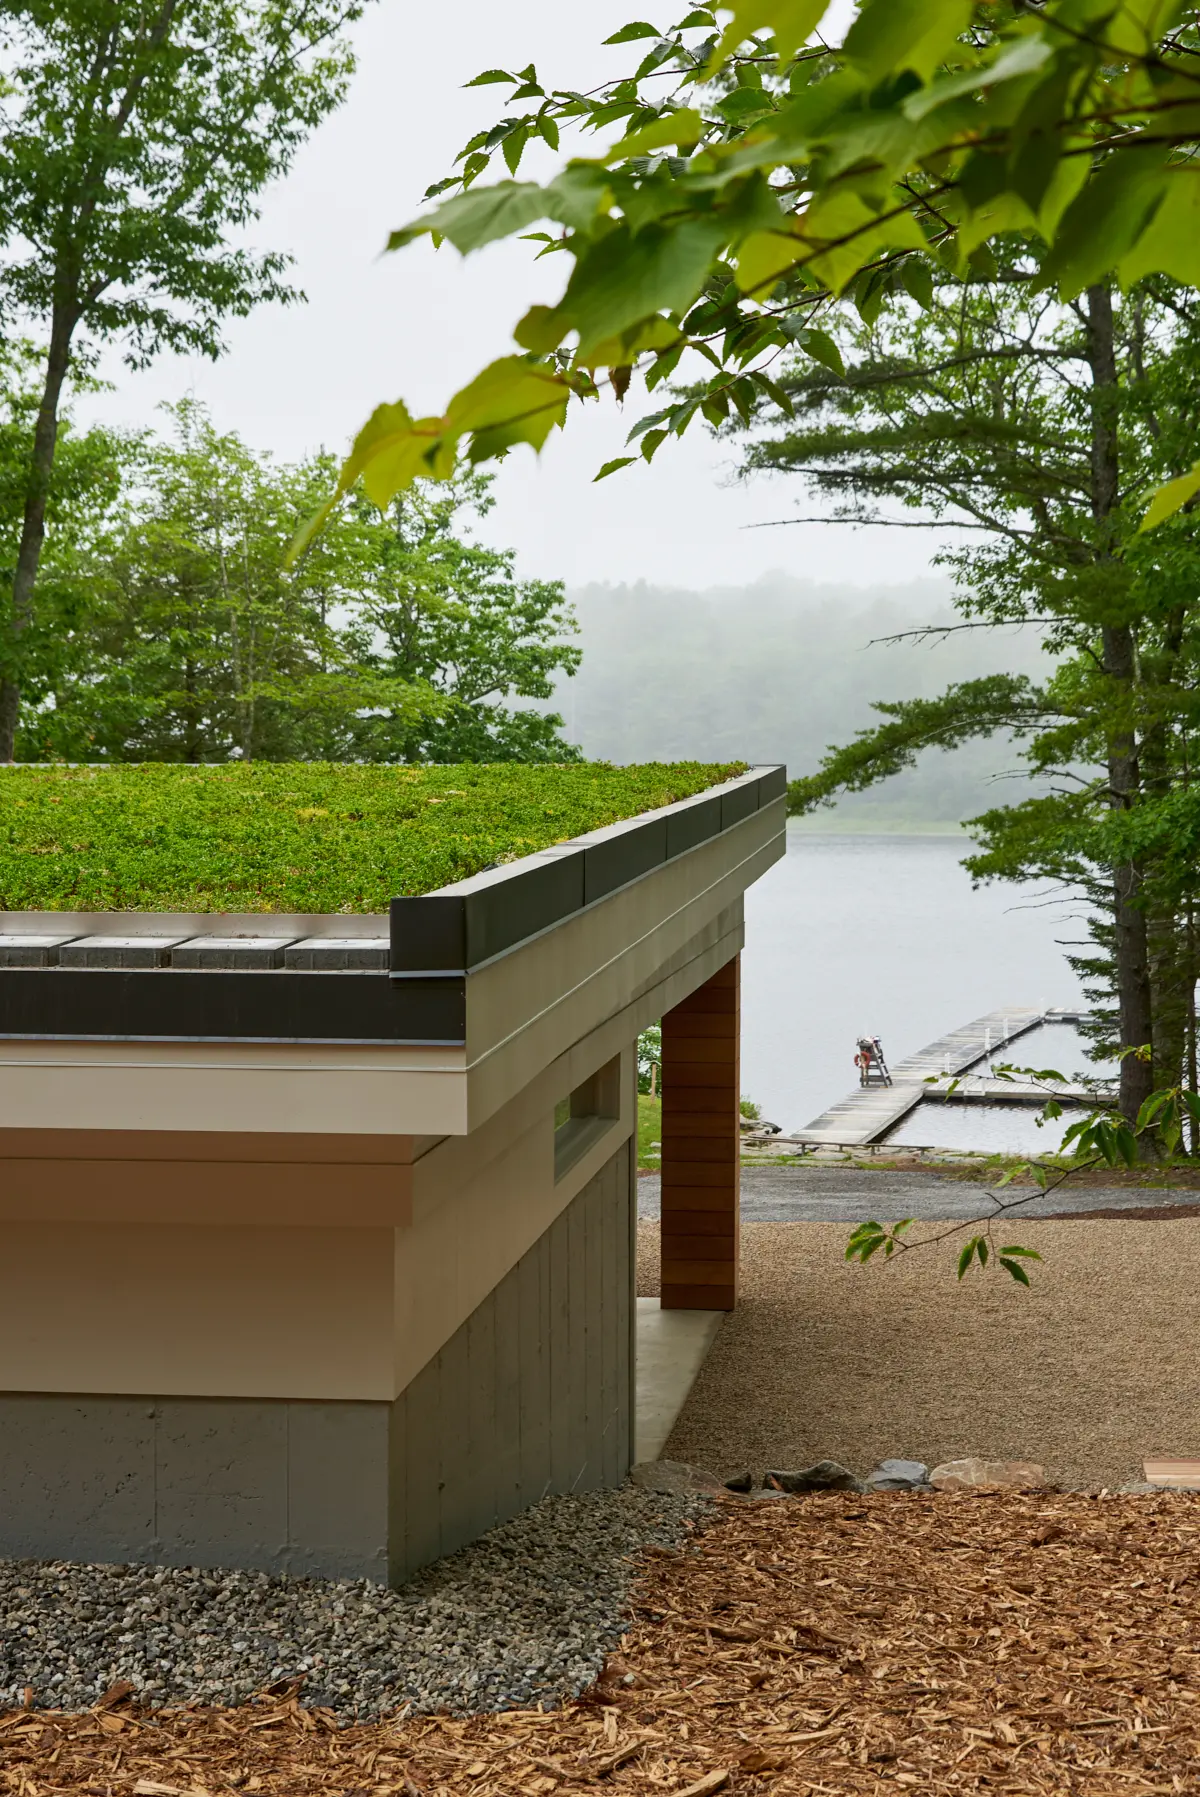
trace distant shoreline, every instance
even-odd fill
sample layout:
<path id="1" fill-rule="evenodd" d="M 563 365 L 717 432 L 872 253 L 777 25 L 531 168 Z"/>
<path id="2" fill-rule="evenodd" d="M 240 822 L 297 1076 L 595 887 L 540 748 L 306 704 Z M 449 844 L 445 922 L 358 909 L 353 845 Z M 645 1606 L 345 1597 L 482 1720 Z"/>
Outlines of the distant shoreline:
<path id="1" fill-rule="evenodd" d="M 947 821 L 915 820 L 873 817 L 869 815 L 849 813 L 840 815 L 835 812 L 828 814 L 815 813 L 789 819 L 789 829 L 798 833 L 817 835 L 907 836 L 940 836 L 970 840 L 963 825 Z"/>

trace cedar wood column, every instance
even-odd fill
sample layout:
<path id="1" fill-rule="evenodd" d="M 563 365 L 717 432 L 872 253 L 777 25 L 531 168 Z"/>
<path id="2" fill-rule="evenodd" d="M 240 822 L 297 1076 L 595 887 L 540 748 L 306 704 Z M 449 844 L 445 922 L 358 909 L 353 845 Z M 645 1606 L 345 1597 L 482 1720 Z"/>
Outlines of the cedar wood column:
<path id="1" fill-rule="evenodd" d="M 662 1019 L 661 1249 L 661 1307 L 666 1308 L 731 1309 L 736 1306 L 739 1252 L 740 1096 L 739 1067 L 740 1019 L 740 959 L 736 956 Z"/>

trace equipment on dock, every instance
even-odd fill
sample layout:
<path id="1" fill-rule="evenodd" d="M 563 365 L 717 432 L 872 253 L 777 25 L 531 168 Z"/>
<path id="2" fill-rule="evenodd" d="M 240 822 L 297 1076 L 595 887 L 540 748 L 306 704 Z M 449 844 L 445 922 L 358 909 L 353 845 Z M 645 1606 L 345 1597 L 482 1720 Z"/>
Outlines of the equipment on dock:
<path id="1" fill-rule="evenodd" d="M 882 1049 L 879 1036 L 862 1036 L 858 1038 L 855 1062 L 859 1069 L 860 1085 L 865 1087 L 871 1084 L 892 1085 L 892 1079 Z"/>

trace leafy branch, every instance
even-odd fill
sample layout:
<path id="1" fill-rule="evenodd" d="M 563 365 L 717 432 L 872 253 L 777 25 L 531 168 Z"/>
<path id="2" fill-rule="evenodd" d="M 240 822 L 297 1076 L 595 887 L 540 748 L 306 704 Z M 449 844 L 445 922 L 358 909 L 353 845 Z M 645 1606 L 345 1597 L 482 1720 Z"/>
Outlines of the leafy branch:
<path id="1" fill-rule="evenodd" d="M 567 257 L 572 267 L 557 303 L 530 307 L 513 332 L 519 354 L 492 364 L 435 419 L 412 420 L 400 405 L 380 408 L 356 441 L 339 486 L 344 493 L 359 475 L 381 504 L 416 479 L 449 479 L 460 453 L 481 462 L 526 442 L 539 451 L 553 425 L 565 425 L 570 398 L 597 397 L 599 369 L 622 400 L 636 371 L 651 390 L 691 352 L 715 367 L 701 392 L 630 433 L 643 460 L 698 419 L 712 425 L 779 395 L 768 369 L 780 350 L 794 348 L 829 366 L 830 338 L 811 319 L 827 307 L 849 301 L 869 321 L 886 304 L 932 305 L 932 280 L 970 282 L 999 274 L 990 242 L 1017 236 L 1039 246 L 1042 284 L 1068 303 L 1111 272 L 1126 286 L 1156 272 L 1188 284 L 1200 281 L 1195 225 L 1200 186 L 1196 8 L 1128 0 L 1011 0 L 998 6 L 970 0 L 862 0 L 840 45 L 818 36 L 828 0 L 731 0 L 723 8 L 695 7 L 667 31 L 636 19 L 606 41 L 640 46 L 635 68 L 586 92 L 545 88 L 535 68 L 486 70 L 470 85 L 510 87 L 508 114 L 467 141 L 451 174 L 428 189 L 433 208 L 390 236 L 392 251 L 426 235 L 467 255 L 500 238 L 527 237 Z M 620 139 L 595 155 L 573 157 L 545 184 L 516 179 L 529 143 L 560 149 L 562 127 Z M 1143 522 L 1149 529 L 1200 493 L 1200 461 L 1158 491 Z M 490 394 L 487 423 L 474 425 L 465 402 L 484 382 Z M 556 401 L 529 406 L 530 378 L 556 387 Z M 510 178 L 486 186 L 480 180 L 499 153 Z M 606 475 L 638 458 L 633 454 L 606 465 Z"/>
<path id="2" fill-rule="evenodd" d="M 1185 1118 L 1200 1128 L 1200 1094 L 1181 1086 L 1156 1090 L 1144 1102 L 1133 1125 L 1120 1116 L 1095 1108 L 1065 1131 L 1059 1150 L 1076 1156 L 1074 1165 L 1055 1169 L 1032 1161 L 1009 1169 L 997 1183 L 997 1190 L 984 1193 L 994 1206 L 990 1215 L 957 1221 L 915 1240 L 907 1239 L 915 1218 L 906 1218 L 889 1225 L 872 1219 L 857 1225 L 848 1239 L 844 1258 L 865 1264 L 879 1254 L 886 1260 L 915 1249 L 927 1249 L 971 1231 L 957 1258 L 957 1277 L 960 1282 L 975 1264 L 983 1271 L 991 1264 L 1002 1268 L 1016 1283 L 1030 1287 L 1028 1264 L 1043 1259 L 1038 1251 L 1018 1243 L 996 1243 L 996 1226 L 1039 1197 L 1046 1197 L 1079 1175 L 1103 1167 L 1135 1166 L 1148 1150 L 1171 1161 L 1181 1145 Z M 1067 1082 L 1055 1069 L 997 1068 L 998 1078 L 1023 1076 L 1042 1084 Z M 1033 1179 L 1034 1190 L 1003 1198 L 998 1194 L 1021 1175 Z M 1063 1104 L 1052 1098 L 1045 1104 L 1038 1119 L 1039 1126 L 1062 1116 Z M 959 1082 L 955 1081 L 947 1089 L 948 1096 Z"/>

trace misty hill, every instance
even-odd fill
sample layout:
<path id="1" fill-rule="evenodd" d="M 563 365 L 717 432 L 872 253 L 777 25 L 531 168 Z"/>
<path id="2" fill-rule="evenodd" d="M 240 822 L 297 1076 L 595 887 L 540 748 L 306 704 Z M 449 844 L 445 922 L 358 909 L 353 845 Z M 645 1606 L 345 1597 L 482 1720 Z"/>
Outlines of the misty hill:
<path id="1" fill-rule="evenodd" d="M 961 631 L 946 637 L 890 644 L 875 640 L 931 624 L 954 623 L 947 584 L 933 579 L 882 590 L 816 585 L 779 573 L 742 588 L 716 588 L 700 593 L 656 587 L 591 585 L 571 593 L 581 627 L 583 662 L 578 675 L 561 683 L 553 704 L 566 718 L 565 734 L 591 757 L 622 761 L 689 758 L 785 761 L 792 774 L 812 770 L 826 748 L 876 721 L 871 701 L 933 695 L 948 684 L 1005 668 L 1039 675 L 1046 666 L 1033 632 Z M 1021 782 L 1002 777 L 1019 766 L 1010 746 L 1000 739 L 951 752 L 930 751 L 915 770 L 817 815 L 819 827 L 949 827 L 995 803 L 1014 797 Z"/>

